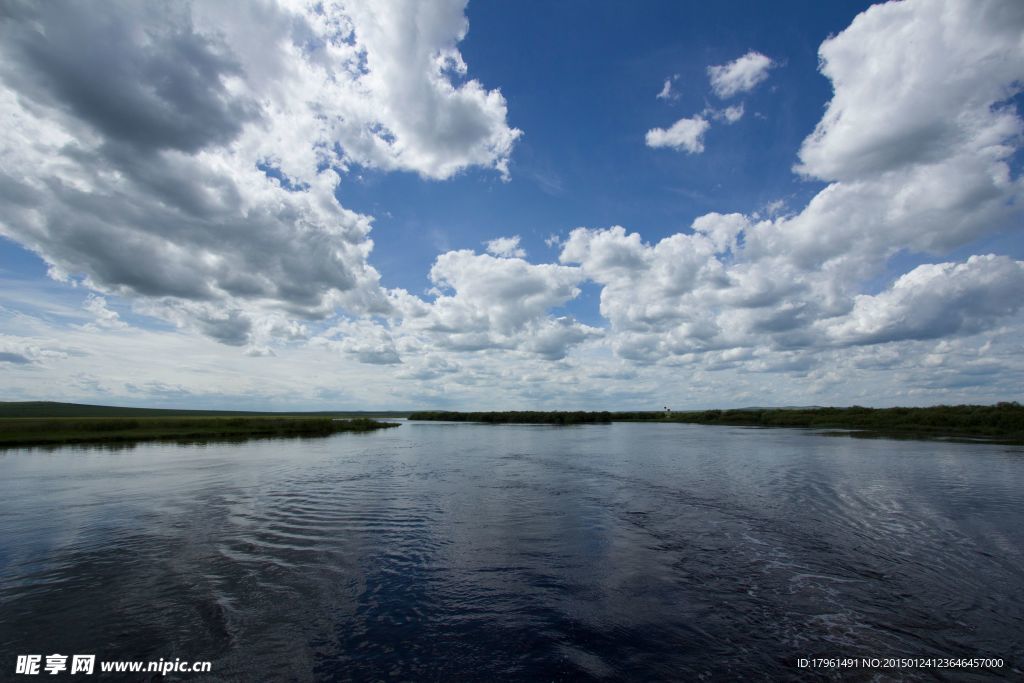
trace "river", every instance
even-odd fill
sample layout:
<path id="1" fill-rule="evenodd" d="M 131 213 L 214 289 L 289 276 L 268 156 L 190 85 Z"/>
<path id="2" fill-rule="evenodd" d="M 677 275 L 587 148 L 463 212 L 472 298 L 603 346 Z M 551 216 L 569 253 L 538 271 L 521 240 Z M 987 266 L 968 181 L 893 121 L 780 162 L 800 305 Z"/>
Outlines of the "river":
<path id="1" fill-rule="evenodd" d="M 810 432 L 672 424 L 621 424 L 569 427 L 409 422 L 396 429 L 310 440 L 273 440 L 198 445 L 142 444 L 129 448 L 20 449 L 0 452 L 0 679 L 12 678 L 17 654 L 95 653 L 98 660 L 210 660 L 212 672 L 194 680 L 505 679 L 530 680 L 808 678 L 871 673 L 799 668 L 801 657 L 1002 657 L 1004 669 L 971 669 L 975 678 L 1020 677 L 1024 642 L 1024 447 L 833 437 Z M 927 667 L 880 671 L 886 677 L 929 680 L 941 674 Z"/>

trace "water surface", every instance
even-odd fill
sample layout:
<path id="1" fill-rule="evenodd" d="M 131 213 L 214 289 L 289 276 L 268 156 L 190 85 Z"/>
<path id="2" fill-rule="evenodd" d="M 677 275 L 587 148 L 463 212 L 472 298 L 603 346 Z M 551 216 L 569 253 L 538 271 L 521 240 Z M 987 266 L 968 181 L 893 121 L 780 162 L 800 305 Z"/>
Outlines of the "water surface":
<path id="1" fill-rule="evenodd" d="M 795 664 L 800 657 L 1003 657 L 1008 666 L 1000 671 L 972 671 L 975 678 L 1020 677 L 1024 638 L 1024 448 L 1002 446 L 837 438 L 796 430 L 768 430 L 675 424 L 620 424 L 571 427 L 410 423 L 396 429 L 326 438 L 186 446 L 152 443 L 126 449 L 72 448 L 0 451 L 0 679 L 12 676 L 15 654 L 96 653 L 98 659 L 212 659 L 210 680 L 485 679 L 583 679 L 808 678 Z M 886 672 L 911 679 L 932 679 L 937 671 Z"/>

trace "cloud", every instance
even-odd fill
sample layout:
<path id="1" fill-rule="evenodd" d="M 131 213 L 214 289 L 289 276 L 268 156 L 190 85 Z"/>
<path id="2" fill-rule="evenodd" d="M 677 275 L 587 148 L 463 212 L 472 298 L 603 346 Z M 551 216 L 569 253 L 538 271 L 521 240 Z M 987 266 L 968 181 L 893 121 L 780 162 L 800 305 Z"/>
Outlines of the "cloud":
<path id="1" fill-rule="evenodd" d="M 549 312 L 578 296 L 583 275 L 578 268 L 549 264 L 533 265 L 519 258 L 497 257 L 463 250 L 439 254 L 430 272 L 430 279 L 435 285 L 435 299 L 428 304 L 403 292 L 396 293 L 394 305 L 401 313 L 393 331 L 410 349 L 441 348 L 453 351 L 471 352 L 499 349 L 519 351 L 554 359 L 564 357 L 570 347 L 599 335 L 599 331 L 567 317 L 552 317 Z"/>
<path id="2" fill-rule="evenodd" d="M 821 121 L 800 148 L 798 172 L 831 182 L 794 221 L 783 224 L 788 244 L 802 262 L 832 258 L 841 248 L 849 251 L 848 262 L 884 259 L 900 248 L 939 254 L 1010 226 L 1019 215 L 1024 186 L 1009 166 L 1024 127 L 1017 108 L 1006 100 L 1020 91 L 1024 80 L 1024 47 L 1018 39 L 1024 27 L 1024 9 L 1015 3 L 981 2 L 968 8 L 954 2 L 934 6 L 913 2 L 878 5 L 859 15 L 846 30 L 821 44 L 822 72 L 833 81 L 834 94 Z M 758 239 L 759 248 L 782 248 L 768 245 L 780 236 L 777 230 L 765 230 Z M 870 57 L 872 66 L 869 74 L 861 66 Z"/>
<path id="3" fill-rule="evenodd" d="M 443 400 L 454 406 L 646 406 L 652 396 L 678 407 L 724 403 L 894 402 L 1006 398 L 1022 386 L 1021 262 L 1005 256 L 969 256 L 983 239 L 1019 227 L 1024 190 L 1016 160 L 1024 127 L 1015 100 L 1024 82 L 1024 10 L 1011 3 L 906 2 L 874 6 L 821 46 L 821 69 L 834 88 L 824 116 L 799 149 L 795 170 L 822 188 L 803 206 L 772 205 L 755 213 L 708 212 L 677 233 L 652 242 L 624 227 L 581 227 L 547 245 L 560 247 L 558 263 L 529 263 L 516 235 L 490 241 L 486 252 L 445 251 L 428 273 L 434 288 L 428 297 L 383 288 L 372 264 L 371 217 L 343 208 L 334 195 L 345 176 L 366 167 L 442 180 L 476 167 L 504 175 L 516 138 L 501 93 L 473 81 L 457 46 L 467 30 L 463 3 L 301 6 L 257 5 L 13 5 L 0 27 L 0 155 L 0 232 L 44 257 L 54 276 L 90 289 L 84 312 L 75 293 L 65 325 L 0 306 L 0 358 L 10 396 L 39 397 L 43 371 L 61 397 L 175 395 L 200 404 L 225 398 L 296 406 L 296 396 L 350 396 L 357 408 Z M 700 154 L 710 124 L 740 120 L 745 106 L 739 102 L 648 131 L 646 143 Z M 755 86 L 766 72 L 737 67 L 748 55 L 716 72 L 737 94 Z M 600 291 L 600 326 L 586 325 L 571 315 L 588 282 Z M 148 331 L 120 320 L 121 306 L 171 322 L 175 330 Z M 917 266 L 886 285 L 881 278 L 904 261 Z M 95 100 L 97 92 L 126 105 L 123 112 Z M 118 80 L 93 83 L 106 64 Z"/>
<path id="4" fill-rule="evenodd" d="M 353 30 L 341 37 L 354 39 L 356 48 L 365 58 L 365 72 L 353 81 L 358 93 L 369 95 L 362 104 L 381 109 L 358 108 L 364 123 L 357 139 L 343 136 L 342 141 L 363 155 L 355 160 L 387 167 L 412 170 L 431 178 L 446 178 L 471 165 L 490 166 L 507 175 L 509 154 L 520 132 L 506 124 L 507 105 L 499 90 L 486 90 L 478 81 L 470 79 L 456 85 L 452 81 L 467 75 L 467 68 L 456 46 L 466 34 L 465 0 L 446 0 L 428 5 L 412 0 L 394 3 L 363 2 L 346 5 Z M 328 14 L 318 23 L 321 33 L 329 36 L 337 31 L 336 18 Z M 305 16 L 319 17 L 315 11 L 307 11 Z"/>
<path id="5" fill-rule="evenodd" d="M 744 104 L 740 103 L 740 104 L 728 107 L 726 109 L 716 112 L 716 118 L 723 120 L 728 124 L 734 123 L 740 120 L 743 116 L 745 112 Z"/>
<path id="6" fill-rule="evenodd" d="M 734 123 L 742 118 L 745 112 L 743 103 L 720 110 L 707 108 L 700 114 L 692 117 L 680 119 L 668 129 L 655 128 L 650 130 L 646 133 L 645 140 L 646 145 L 652 148 L 667 147 L 693 154 L 698 154 L 704 151 L 703 137 L 711 125 L 707 117 L 730 124 Z"/>
<path id="7" fill-rule="evenodd" d="M 520 237 L 517 235 L 510 237 L 502 237 L 491 240 L 485 243 L 486 251 L 495 256 L 506 258 L 525 258 L 526 254 L 525 250 L 519 247 Z"/>
<path id="8" fill-rule="evenodd" d="M 971 334 L 991 328 L 996 321 L 1017 312 L 1024 303 L 1021 298 L 1024 287 L 1024 262 L 990 254 L 985 256 L 973 256 L 963 263 L 946 263 L 922 265 L 900 277 L 891 288 L 877 295 L 857 295 L 852 311 L 841 319 L 825 321 L 824 326 L 830 338 L 845 344 L 868 344 L 915 339 L 933 339 L 958 334 Z"/>
<path id="9" fill-rule="evenodd" d="M 775 64 L 770 58 L 758 52 L 752 50 L 728 64 L 709 66 L 707 70 L 713 90 L 718 97 L 724 99 L 732 97 L 740 93 L 749 92 L 768 77 L 768 72 Z"/>
<path id="10" fill-rule="evenodd" d="M 215 37 L 199 33 L 187 14 L 172 5 L 123 5 L 106 12 L 73 4 L 65 8 L 24 4 L 10 7 L 4 22 L 5 53 L 11 60 L 5 69 L 6 80 L 38 104 L 57 109 L 87 124 L 110 143 L 146 150 L 175 150 L 192 153 L 210 145 L 228 142 L 238 135 L 244 125 L 258 115 L 258 106 L 251 96 L 233 94 L 228 85 L 244 73 L 226 45 Z M 136 28 L 146 26 L 146 36 Z"/>
<path id="11" fill-rule="evenodd" d="M 5 334 L 0 334 L 0 362 L 9 365 L 36 366 L 45 364 L 49 361 L 65 358 L 69 355 L 66 349 L 49 340 Z"/>
<path id="12" fill-rule="evenodd" d="M 108 308 L 105 297 L 89 294 L 83 304 L 83 308 L 95 317 L 95 321 L 93 324 L 103 327 L 118 329 L 127 327 L 126 323 L 121 320 L 118 313 Z"/>
<path id="13" fill-rule="evenodd" d="M 1009 139 L 1021 133 L 1019 116 L 1007 100 L 1021 88 L 1023 49 L 1018 38 L 1024 21 L 1024 9 L 1017 3 L 987 1 L 968 6 L 941 2 L 941 11 L 927 11 L 918 3 L 892 3 L 873 7 L 858 16 L 845 31 L 823 43 L 819 50 L 823 73 L 833 82 L 835 93 L 814 132 L 801 146 L 799 172 L 827 180 L 856 181 L 912 166 L 941 169 L 942 162 L 965 156 L 983 156 L 993 160 L 1007 156 Z M 864 55 L 873 55 L 870 73 L 863 68 Z"/>
<path id="14" fill-rule="evenodd" d="M 679 93 L 673 90 L 673 82 L 679 78 L 679 74 L 675 74 L 670 78 L 666 78 L 662 88 L 656 96 L 657 99 L 671 100 L 675 100 L 679 98 Z"/>
<path id="15" fill-rule="evenodd" d="M 386 312 L 389 303 L 369 262 L 371 218 L 341 207 L 333 192 L 352 165 L 416 173 L 428 179 L 445 179 L 470 167 L 489 168 L 507 176 L 509 156 L 519 132 L 508 125 L 504 96 L 472 79 L 456 46 L 467 32 L 463 1 L 435 3 L 249 4 L 242 6 L 121 2 L 12 5 L 0 23 L 0 115 L 7 122 L 0 136 L 0 152 L 7 162 L 0 172 L 0 232 L 41 256 L 56 279 L 81 282 L 98 293 L 121 295 L 152 312 L 233 345 L 247 345 L 261 321 L 285 315 L 316 320 L 340 308 L 355 314 Z"/>
<path id="16" fill-rule="evenodd" d="M 1024 377 L 1019 341 L 1024 331 L 1021 319 L 1005 319 L 993 329 L 976 336 L 809 350 L 777 351 L 762 346 L 670 355 L 637 362 L 613 355 L 609 336 L 595 337 L 569 347 L 566 357 L 552 360 L 534 351 L 493 348 L 459 353 L 433 343 L 430 337 L 389 330 L 403 362 L 399 364 L 367 364 L 338 347 L 313 342 L 275 347 L 276 357 L 251 356 L 187 330 L 148 330 L 134 326 L 121 330 L 56 324 L 48 314 L 36 319 L 0 308 L 0 327 L 27 344 L 57 352 L 45 361 L 27 364 L 3 363 L 5 396 L 13 400 L 58 400 L 209 408 L 240 407 L 283 410 L 411 408 L 444 405 L 454 409 L 478 408 L 599 409 L 651 409 L 670 404 L 674 409 L 742 406 L 760 402 L 787 405 L 808 403 L 911 404 L 970 401 L 991 402 L 1017 396 Z M 0 352 L 7 350 L 0 335 Z"/>
<path id="17" fill-rule="evenodd" d="M 602 285 L 600 312 L 609 321 L 616 335 L 612 340 L 622 356 L 638 360 L 658 355 L 667 335 L 685 331 L 702 342 L 693 344 L 695 348 L 719 347 L 717 328 L 711 318 L 693 298 L 693 291 L 705 287 L 712 290 L 725 285 L 723 264 L 715 256 L 719 251 L 715 241 L 702 233 L 672 235 L 653 246 L 643 243 L 638 233 L 627 233 L 624 228 L 617 226 L 606 230 L 579 228 L 571 232 L 560 256 L 562 263 L 578 263 L 587 278 Z M 726 248 L 723 228 L 720 236 L 722 247 Z"/>
<path id="18" fill-rule="evenodd" d="M 530 334 L 524 341 L 522 348 L 526 351 L 549 361 L 560 360 L 566 357 L 570 349 L 589 339 L 596 339 L 602 336 L 600 330 L 589 326 L 583 325 L 568 316 L 544 319 L 533 327 Z"/>
<path id="19" fill-rule="evenodd" d="M 645 137 L 646 146 L 654 148 L 667 147 L 692 154 L 698 154 L 704 151 L 703 137 L 710 126 L 709 122 L 702 116 L 698 115 L 690 118 L 682 118 L 677 121 L 668 129 L 655 128 L 648 131 Z"/>
<path id="20" fill-rule="evenodd" d="M 437 331 L 465 332 L 470 331 L 488 332 L 492 330 L 504 336 L 521 330 L 525 325 L 545 315 L 547 311 L 575 297 L 579 291 L 577 285 L 582 278 L 578 269 L 550 264 L 534 265 L 518 259 L 497 258 L 468 251 L 455 251 L 440 255 L 431 269 L 430 278 L 440 290 L 453 292 L 439 295 L 431 305 L 434 315 L 430 326 Z"/>
<path id="21" fill-rule="evenodd" d="M 710 213 L 701 216 L 694 220 L 691 226 L 695 232 L 709 238 L 714 246 L 716 252 L 723 253 L 727 251 L 736 249 L 738 236 L 745 230 L 750 227 L 750 219 L 741 214 L 736 213 L 728 214 Z"/>
<path id="22" fill-rule="evenodd" d="M 310 343 L 314 346 L 322 346 L 348 354 L 362 363 L 376 365 L 394 365 L 402 362 L 391 333 L 383 326 L 369 320 L 344 320 L 312 339 Z"/>
<path id="23" fill-rule="evenodd" d="M 434 380 L 460 372 L 461 365 L 437 356 L 426 356 L 411 360 L 411 366 L 402 372 L 399 377 L 406 380 Z"/>

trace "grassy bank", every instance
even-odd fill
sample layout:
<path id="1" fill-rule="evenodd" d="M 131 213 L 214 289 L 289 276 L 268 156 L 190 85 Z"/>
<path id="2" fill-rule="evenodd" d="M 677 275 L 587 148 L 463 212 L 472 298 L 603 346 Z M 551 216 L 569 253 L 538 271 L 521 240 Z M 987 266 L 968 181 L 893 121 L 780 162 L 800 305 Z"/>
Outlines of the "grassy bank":
<path id="1" fill-rule="evenodd" d="M 839 408 L 768 408 L 674 412 L 557 412 L 521 411 L 464 413 L 437 411 L 412 413 L 408 417 L 413 420 L 435 420 L 495 423 L 576 424 L 621 421 L 646 422 L 672 422 L 738 426 L 812 428 L 822 430 L 852 430 L 854 436 L 885 436 L 889 437 L 975 439 L 1003 443 L 1024 443 L 1024 407 L 1017 403 L 1001 403 L 994 405 L 967 405 L 876 409 L 859 407 Z"/>
<path id="2" fill-rule="evenodd" d="M 913 438 L 946 438 L 979 439 L 1013 443 L 1024 443 L 1024 407 L 1016 403 L 1001 403 L 994 405 L 966 405 L 876 409 L 860 407 L 832 408 L 759 409 L 687 412 L 672 416 L 673 420 L 692 423 L 747 426 L 812 428 L 822 430 L 852 430 L 863 436 L 891 436 Z"/>
<path id="3" fill-rule="evenodd" d="M 424 411 L 409 413 L 409 420 L 468 422 L 490 423 L 555 424 L 565 425 L 591 423 L 608 423 L 613 421 L 615 413 L 607 412 L 563 411 L 503 411 L 479 412 Z"/>
<path id="4" fill-rule="evenodd" d="M 366 418 L 357 418 L 342 420 L 325 417 L 285 416 L 253 416 L 207 417 L 174 416 L 170 417 L 43 417 L 0 418 L 0 447 L 94 443 L 112 443 L 154 440 L 197 441 L 210 440 L 236 440 L 252 438 L 293 437 L 319 437 L 341 432 L 365 432 L 377 429 L 398 426 L 398 423 L 382 422 Z"/>
<path id="5" fill-rule="evenodd" d="M 224 410 L 207 410 L 152 408 L 139 408 L 46 401 L 0 401 L 0 418 L 29 417 L 43 418 L 72 417 L 94 418 L 105 417 L 251 417 L 276 417 L 285 418 L 300 417 L 343 418 L 404 417 L 408 415 L 408 411 L 329 411 L 307 412 L 299 411 L 281 412 Z"/>

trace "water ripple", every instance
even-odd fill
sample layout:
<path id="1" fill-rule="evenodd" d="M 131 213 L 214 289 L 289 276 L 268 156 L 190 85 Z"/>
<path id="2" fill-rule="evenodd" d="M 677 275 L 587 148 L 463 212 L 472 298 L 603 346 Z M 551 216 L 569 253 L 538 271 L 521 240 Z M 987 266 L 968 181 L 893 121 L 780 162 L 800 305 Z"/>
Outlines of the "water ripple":
<path id="1" fill-rule="evenodd" d="M 976 445 L 831 439 L 807 433 L 672 425 L 613 425 L 568 429 L 413 424 L 364 437 L 183 447 L 155 443 L 115 452 L 92 449 L 9 452 L 0 459 L 0 647 L 5 653 L 94 652 L 106 659 L 211 659 L 216 680 L 480 679 L 804 679 L 797 657 L 935 656 L 1002 657 L 1011 665 L 1002 671 L 972 671 L 977 679 L 1019 676 L 1024 644 L 1024 459 L 1022 450 Z M 908 680 L 939 678 L 937 671 L 875 672 Z"/>

